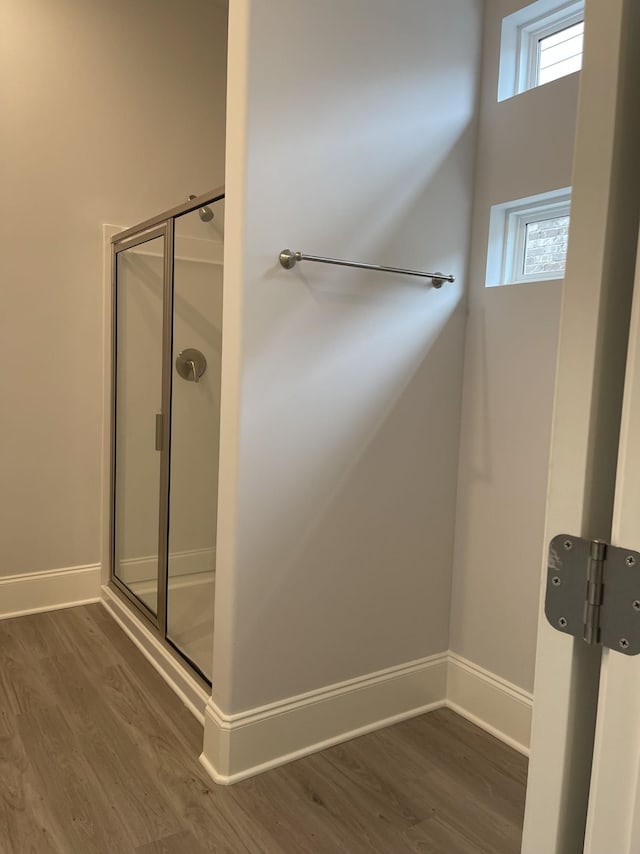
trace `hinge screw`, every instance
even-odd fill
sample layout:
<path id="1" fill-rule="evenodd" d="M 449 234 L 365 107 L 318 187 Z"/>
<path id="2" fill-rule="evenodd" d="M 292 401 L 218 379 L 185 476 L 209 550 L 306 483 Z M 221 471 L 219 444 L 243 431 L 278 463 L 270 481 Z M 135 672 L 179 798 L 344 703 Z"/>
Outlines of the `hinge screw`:
<path id="1" fill-rule="evenodd" d="M 633 603 L 633 609 L 638 612 L 640 612 L 640 600 L 635 600 Z"/>
<path id="2" fill-rule="evenodd" d="M 625 562 L 628 567 L 632 567 L 636 565 L 636 560 L 634 556 L 632 555 L 628 555 Z"/>
<path id="3" fill-rule="evenodd" d="M 619 642 L 619 646 L 623 649 L 628 649 L 630 645 L 629 641 L 625 638 L 622 638 Z"/>
<path id="4" fill-rule="evenodd" d="M 565 628 L 568 624 L 568 620 L 564 617 L 560 617 L 558 621 L 558 623 L 561 628 Z"/>
<path id="5" fill-rule="evenodd" d="M 552 585 L 557 587 L 561 585 L 561 579 L 557 576 L 552 578 Z"/>
<path id="6" fill-rule="evenodd" d="M 573 545 L 572 541 L 568 539 L 566 539 L 563 544 L 564 548 L 564 549 L 568 551 L 572 549 Z"/>

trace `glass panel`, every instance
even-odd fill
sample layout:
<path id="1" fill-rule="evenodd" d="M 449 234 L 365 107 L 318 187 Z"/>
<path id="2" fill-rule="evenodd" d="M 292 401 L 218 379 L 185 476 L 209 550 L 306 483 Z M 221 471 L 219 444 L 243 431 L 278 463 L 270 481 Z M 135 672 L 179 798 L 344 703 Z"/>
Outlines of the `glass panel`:
<path id="1" fill-rule="evenodd" d="M 224 201 L 177 219 L 174 276 L 172 423 L 170 474 L 169 542 L 167 612 L 167 637 L 210 681 L 212 668 L 220 396 L 220 371 L 222 324 L 222 276 Z"/>
<path id="2" fill-rule="evenodd" d="M 115 544 L 114 575 L 156 615 L 158 605 L 158 550 L 159 532 L 160 454 L 155 449 L 155 417 L 161 410 L 164 237 L 158 237 L 143 244 L 120 252 L 117 256 L 116 281 L 116 365 Z"/>
<path id="3" fill-rule="evenodd" d="M 540 58 L 538 83 L 541 85 L 580 70 L 582 66 L 584 31 L 584 22 L 580 22 L 540 40 Z"/>
<path id="4" fill-rule="evenodd" d="M 528 223 L 526 227 L 523 272 L 524 276 L 529 277 L 538 274 L 546 278 L 556 275 L 559 279 L 564 275 L 568 245 L 570 217 L 565 216 Z"/>

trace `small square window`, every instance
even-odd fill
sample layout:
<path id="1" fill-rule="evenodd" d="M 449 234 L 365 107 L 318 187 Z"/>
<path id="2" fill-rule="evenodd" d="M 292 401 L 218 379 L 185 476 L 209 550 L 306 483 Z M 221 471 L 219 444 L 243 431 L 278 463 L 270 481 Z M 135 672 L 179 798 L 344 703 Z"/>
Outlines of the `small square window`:
<path id="1" fill-rule="evenodd" d="M 498 100 L 504 100 L 518 94 L 581 70 L 584 38 L 584 0 L 561 2 L 557 0 L 539 0 L 503 19 Z"/>
<path id="2" fill-rule="evenodd" d="M 492 209 L 486 285 L 492 286 L 563 278 L 565 273 L 570 223 L 570 190 L 562 190 L 496 206 Z"/>

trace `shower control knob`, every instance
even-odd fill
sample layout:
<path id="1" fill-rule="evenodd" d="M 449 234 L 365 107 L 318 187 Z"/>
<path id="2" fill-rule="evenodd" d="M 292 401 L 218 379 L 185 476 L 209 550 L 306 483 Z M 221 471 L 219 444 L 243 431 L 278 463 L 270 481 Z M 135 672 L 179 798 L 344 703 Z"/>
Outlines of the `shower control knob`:
<path id="1" fill-rule="evenodd" d="M 176 370 L 180 377 L 188 381 L 197 383 L 205 372 L 207 365 L 206 358 L 202 352 L 193 348 L 187 348 L 179 353 L 176 359 Z"/>

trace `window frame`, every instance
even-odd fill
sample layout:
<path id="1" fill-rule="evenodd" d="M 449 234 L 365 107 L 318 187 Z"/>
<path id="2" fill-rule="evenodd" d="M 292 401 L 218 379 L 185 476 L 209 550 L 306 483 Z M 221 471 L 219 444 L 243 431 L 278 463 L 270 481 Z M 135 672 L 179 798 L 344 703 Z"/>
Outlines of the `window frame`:
<path id="1" fill-rule="evenodd" d="M 519 39 L 519 93 L 541 86 L 540 77 L 541 42 L 548 37 L 555 35 L 571 27 L 584 22 L 584 8 L 569 15 L 566 11 L 561 15 L 545 16 L 542 21 L 533 22 L 520 28 Z"/>
<path id="2" fill-rule="evenodd" d="M 570 216 L 571 203 L 570 198 L 565 197 L 552 202 L 541 202 L 534 204 L 517 205 L 505 210 L 505 222 L 504 245 L 501 280 L 503 284 L 514 284 L 538 281 L 545 281 L 564 278 L 564 270 L 560 275 L 557 271 L 539 272 L 527 274 L 524 271 L 527 234 L 527 227 L 532 224 Z"/>
<path id="3" fill-rule="evenodd" d="M 500 63 L 497 100 L 500 102 L 544 85 L 539 82 L 540 48 L 541 40 L 560 32 L 585 20 L 585 0 L 537 0 L 503 19 L 500 50 Z M 578 72 L 571 72 L 560 79 Z"/>
<path id="4" fill-rule="evenodd" d="M 563 280 L 567 270 L 524 274 L 524 268 L 527 225 L 564 216 L 571 216 L 572 187 L 564 187 L 539 194 L 496 204 L 490 209 L 485 286 L 489 288 L 541 282 Z"/>

